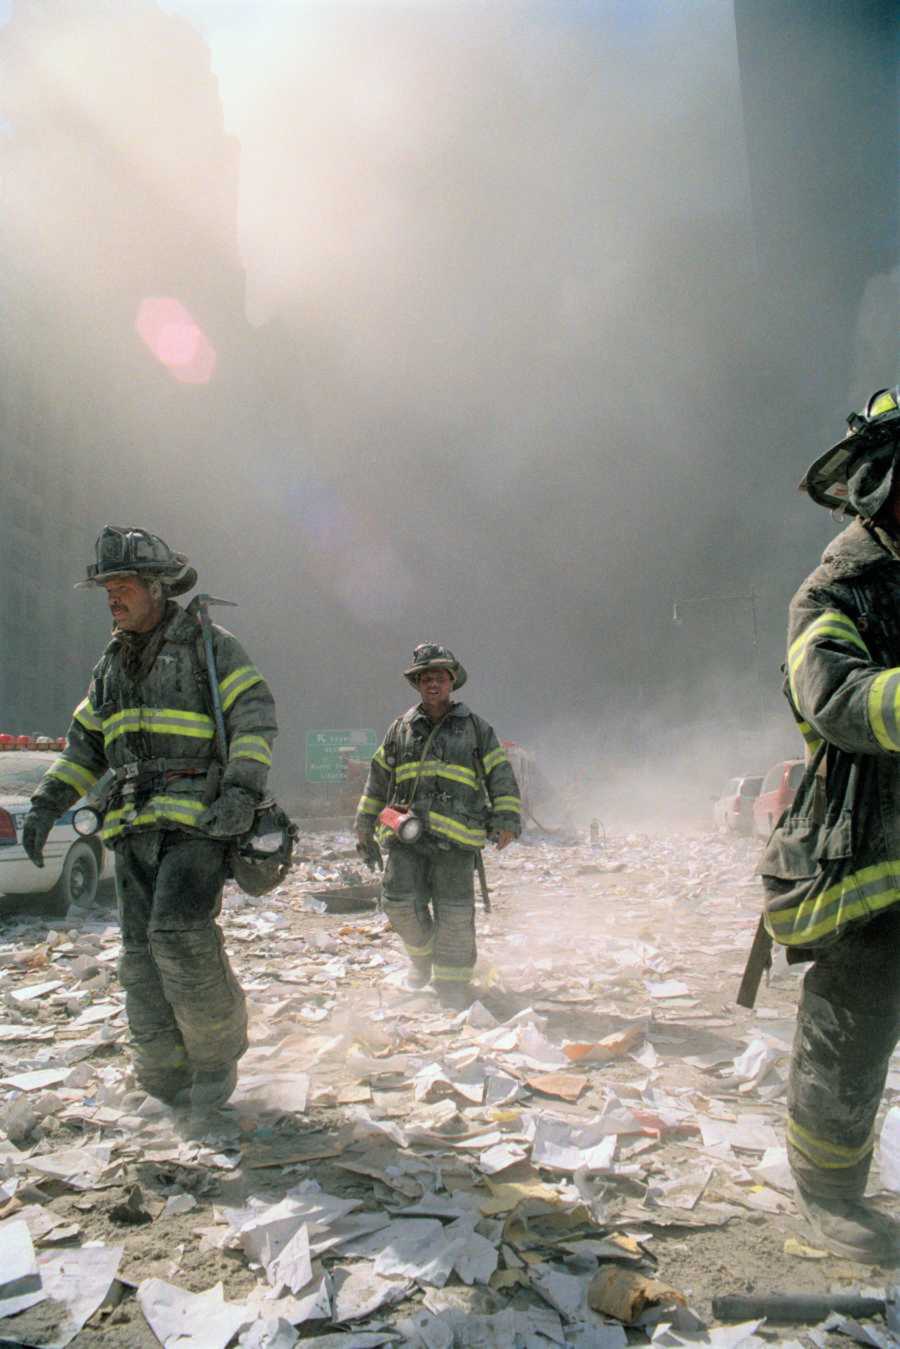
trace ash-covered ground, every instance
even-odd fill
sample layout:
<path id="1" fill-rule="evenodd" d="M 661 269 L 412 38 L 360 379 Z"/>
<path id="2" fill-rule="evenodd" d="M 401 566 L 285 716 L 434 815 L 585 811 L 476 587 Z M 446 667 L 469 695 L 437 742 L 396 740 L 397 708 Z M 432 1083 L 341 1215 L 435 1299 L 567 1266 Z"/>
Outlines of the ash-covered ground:
<path id="1" fill-rule="evenodd" d="M 0 1311 L 17 1295 L 35 1303 L 0 1321 L 0 1344 L 99 1346 L 287 1346 L 308 1338 L 322 1345 L 519 1346 L 710 1342 L 719 1346 L 810 1339 L 809 1328 L 718 1324 L 710 1303 L 719 1294 L 884 1289 L 894 1275 L 853 1265 L 815 1247 L 794 1205 L 783 1148 L 785 1078 L 800 976 L 779 958 L 753 1013 L 736 1008 L 734 997 L 760 909 L 753 843 L 708 834 L 612 835 L 598 846 L 537 836 L 486 857 L 493 909 L 479 909 L 479 1000 L 463 1015 L 445 1012 L 431 992 L 405 993 L 403 951 L 374 905 L 372 878 L 359 867 L 349 834 L 303 834 L 289 880 L 261 901 L 227 887 L 222 920 L 230 954 L 251 1002 L 251 1044 L 232 1106 L 199 1126 L 146 1098 L 131 1082 L 123 999 L 114 974 L 119 940 L 112 898 L 59 922 L 5 908 L 0 929 Z M 888 1156 L 873 1169 L 872 1193 L 891 1179 Z M 889 1079 L 885 1111 L 900 1092 L 900 1072 Z"/>

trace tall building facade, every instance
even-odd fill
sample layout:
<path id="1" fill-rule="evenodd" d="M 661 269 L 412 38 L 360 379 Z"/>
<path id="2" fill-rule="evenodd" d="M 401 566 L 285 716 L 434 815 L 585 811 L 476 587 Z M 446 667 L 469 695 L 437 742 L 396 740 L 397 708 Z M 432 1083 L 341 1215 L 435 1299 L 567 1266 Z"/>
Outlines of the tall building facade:
<path id="1" fill-rule="evenodd" d="M 218 91 L 205 43 L 184 20 L 163 13 L 150 0 L 21 0 L 0 36 L 0 180 L 2 184 L 0 322 L 0 730 L 63 733 L 110 626 L 101 595 L 71 593 L 92 555 L 93 539 L 104 522 L 139 523 L 164 534 L 190 516 L 177 483 L 194 471 L 215 478 L 210 445 L 231 417 L 227 373 L 248 337 L 243 315 L 244 280 L 236 252 L 238 145 L 225 134 Z M 202 341 L 205 364 L 189 349 Z M 156 312 L 156 328 L 142 320 Z"/>

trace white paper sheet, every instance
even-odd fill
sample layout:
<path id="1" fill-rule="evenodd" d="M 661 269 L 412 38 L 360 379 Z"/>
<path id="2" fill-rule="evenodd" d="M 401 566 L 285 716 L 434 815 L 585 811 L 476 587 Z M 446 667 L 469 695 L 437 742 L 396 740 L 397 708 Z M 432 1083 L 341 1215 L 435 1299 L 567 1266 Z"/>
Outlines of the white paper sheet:
<path id="1" fill-rule="evenodd" d="M 221 1282 L 200 1294 L 191 1293 L 159 1279 L 152 1278 L 142 1281 L 137 1290 L 138 1301 L 151 1329 L 165 1349 L 224 1349 L 239 1330 L 251 1324 L 256 1318 L 246 1305 L 226 1302 Z"/>

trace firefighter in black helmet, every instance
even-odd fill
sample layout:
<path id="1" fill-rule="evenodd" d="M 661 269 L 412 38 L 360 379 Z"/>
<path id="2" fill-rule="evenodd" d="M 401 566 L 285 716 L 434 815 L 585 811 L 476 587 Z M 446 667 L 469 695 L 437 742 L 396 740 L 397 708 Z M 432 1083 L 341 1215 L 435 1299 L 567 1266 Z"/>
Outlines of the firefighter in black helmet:
<path id="1" fill-rule="evenodd" d="M 766 893 L 766 925 L 771 936 L 786 948 L 789 962 L 812 961 L 803 981 L 788 1089 L 787 1145 L 800 1204 L 821 1242 L 837 1254 L 866 1263 L 895 1264 L 900 1254 L 898 1225 L 864 1198 L 875 1141 L 875 1123 L 890 1061 L 900 1033 L 900 533 L 900 390 L 883 388 L 870 399 L 864 411 L 850 416 L 846 435 L 813 463 L 801 486 L 819 505 L 851 515 L 852 523 L 827 546 L 821 562 L 796 593 L 790 605 L 787 668 L 789 702 L 807 746 L 808 768 L 794 803 L 773 832 L 759 868 Z"/>
<path id="2" fill-rule="evenodd" d="M 157 536 L 137 527 L 106 526 L 97 537 L 95 559 L 78 587 L 103 587 L 114 624 L 111 638 L 74 713 L 65 748 L 34 793 L 22 840 L 31 860 L 41 867 L 43 846 L 54 821 L 111 769 L 113 781 L 103 824 L 103 841 L 114 849 L 122 941 L 119 975 L 124 987 L 137 1081 L 148 1093 L 167 1102 L 203 1110 L 224 1104 L 235 1085 L 237 1061 L 247 1048 L 246 1002 L 225 954 L 218 917 L 229 846 L 253 826 L 257 805 L 264 796 L 276 725 L 273 698 L 263 678 L 232 634 L 213 624 L 213 641 L 228 742 L 228 763 L 220 770 L 197 618 L 174 600 L 196 584 L 196 570 Z"/>

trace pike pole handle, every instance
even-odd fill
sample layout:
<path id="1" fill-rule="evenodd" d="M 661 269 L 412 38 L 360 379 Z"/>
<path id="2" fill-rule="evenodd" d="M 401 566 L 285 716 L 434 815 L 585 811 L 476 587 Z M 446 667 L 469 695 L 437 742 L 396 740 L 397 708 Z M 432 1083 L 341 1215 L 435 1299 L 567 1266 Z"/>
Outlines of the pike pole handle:
<path id="1" fill-rule="evenodd" d="M 478 873 L 480 887 L 483 907 L 486 913 L 490 913 L 492 909 L 483 857 L 481 850 L 477 850 L 475 854 L 476 864 L 476 869 Z"/>
<path id="2" fill-rule="evenodd" d="M 827 1317 L 832 1311 L 855 1318 L 883 1315 L 885 1310 L 885 1298 L 863 1296 L 857 1293 L 840 1293 L 806 1294 L 797 1292 L 754 1295 L 726 1295 L 712 1298 L 712 1314 L 720 1321 L 733 1323 L 764 1317 L 776 1322 L 813 1324 Z"/>
<path id="3" fill-rule="evenodd" d="M 206 660 L 211 699 L 214 716 L 218 752 L 222 763 L 226 764 L 228 760 L 228 748 L 221 697 L 218 682 L 211 628 L 208 613 L 203 606 L 200 616 L 201 628 Z"/>

